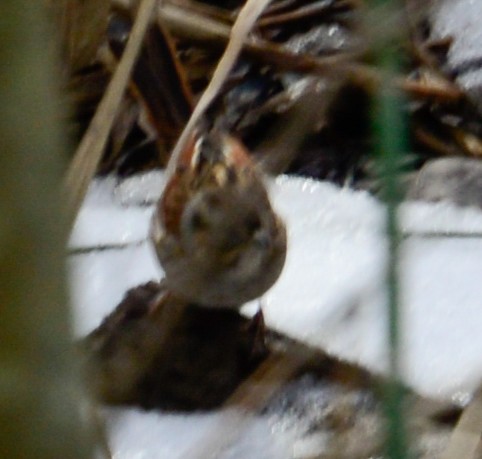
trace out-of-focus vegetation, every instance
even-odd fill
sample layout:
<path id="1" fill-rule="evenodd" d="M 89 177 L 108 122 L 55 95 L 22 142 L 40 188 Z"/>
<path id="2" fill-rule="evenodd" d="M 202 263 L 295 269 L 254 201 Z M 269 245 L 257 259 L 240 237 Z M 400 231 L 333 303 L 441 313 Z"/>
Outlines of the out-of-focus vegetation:
<path id="1" fill-rule="evenodd" d="M 67 230 L 61 211 L 60 193 L 63 168 L 61 157 L 66 145 L 62 130 L 60 102 L 53 41 L 49 36 L 44 2 L 33 2 L 25 0 L 3 0 L 0 4 L 0 261 L 0 417 L 0 458 L 88 458 L 85 439 L 80 435 L 78 398 L 73 377 L 65 276 L 64 255 Z"/>

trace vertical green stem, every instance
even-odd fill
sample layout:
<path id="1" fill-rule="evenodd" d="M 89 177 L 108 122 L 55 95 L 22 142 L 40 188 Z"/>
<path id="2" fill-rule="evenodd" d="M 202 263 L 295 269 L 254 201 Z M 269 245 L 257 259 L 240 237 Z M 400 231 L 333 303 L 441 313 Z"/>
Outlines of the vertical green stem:
<path id="1" fill-rule="evenodd" d="M 386 232 L 388 240 L 388 257 L 386 277 L 386 286 L 388 295 L 388 332 L 390 375 L 387 385 L 385 402 L 387 426 L 387 434 L 386 445 L 388 457 L 392 459 L 403 459 L 408 457 L 408 448 L 403 408 L 403 400 L 402 387 L 400 383 L 400 345 L 399 296 L 399 261 L 400 233 L 397 218 L 397 208 L 401 198 L 398 177 L 398 167 L 402 155 L 406 150 L 406 129 L 403 111 L 403 97 L 395 88 L 387 83 L 393 75 L 399 72 L 400 60 L 392 44 L 390 43 L 384 47 L 378 50 L 377 57 L 380 68 L 385 77 L 376 96 L 374 115 L 374 130 L 377 146 L 377 156 L 380 167 L 383 186 L 383 195 L 387 208 Z"/>
<path id="2" fill-rule="evenodd" d="M 17 0 L 1 0 L 0 6 L 0 271 L 0 458 L 42 459 L 63 458 L 75 459 L 90 457 L 79 433 L 79 402 L 73 381 L 70 329 L 65 288 L 65 246 L 67 235 L 66 220 L 61 216 L 60 188 L 65 146 L 61 123 L 61 104 L 55 83 L 58 79 L 52 46 L 53 40 L 49 39 L 43 1 Z"/>

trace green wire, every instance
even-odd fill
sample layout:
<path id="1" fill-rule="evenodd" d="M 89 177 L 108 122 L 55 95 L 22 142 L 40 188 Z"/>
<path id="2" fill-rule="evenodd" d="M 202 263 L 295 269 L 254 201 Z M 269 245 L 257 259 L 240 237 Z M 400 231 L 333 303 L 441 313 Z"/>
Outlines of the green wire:
<path id="1" fill-rule="evenodd" d="M 376 50 L 377 63 L 384 77 L 375 99 L 373 114 L 373 132 L 376 143 L 375 151 L 380 170 L 383 187 L 383 198 L 387 206 L 386 229 L 388 244 L 388 255 L 386 277 L 388 308 L 388 333 L 390 376 L 386 384 L 384 405 L 386 416 L 386 454 L 391 459 L 406 459 L 409 455 L 405 421 L 403 409 L 403 392 L 400 380 L 400 332 L 399 309 L 399 254 L 401 235 L 397 219 L 397 208 L 401 198 L 398 176 L 398 167 L 401 157 L 407 150 L 406 120 L 403 112 L 404 100 L 401 93 L 388 83 L 391 76 L 397 74 L 400 67 L 400 57 L 392 42 L 385 42 L 383 46 Z M 375 5 L 387 4 L 391 2 L 378 0 L 371 2 Z"/>

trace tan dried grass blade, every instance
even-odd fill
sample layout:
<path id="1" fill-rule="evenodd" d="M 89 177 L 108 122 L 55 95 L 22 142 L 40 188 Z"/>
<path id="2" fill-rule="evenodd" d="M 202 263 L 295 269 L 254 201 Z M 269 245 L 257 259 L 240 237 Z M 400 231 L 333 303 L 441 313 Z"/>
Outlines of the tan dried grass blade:
<path id="1" fill-rule="evenodd" d="M 218 64 L 211 80 L 195 108 L 174 149 L 167 167 L 167 174 L 172 173 L 180 153 L 183 149 L 194 128 L 221 88 L 229 73 L 233 67 L 242 49 L 244 43 L 254 24 L 259 16 L 271 0 L 248 0 L 241 10 L 231 30 L 231 37 L 226 49 Z"/>
<path id="2" fill-rule="evenodd" d="M 67 172 L 65 180 L 69 198 L 69 211 L 76 215 L 92 178 L 95 173 L 103 152 L 115 118 L 130 78 L 131 72 L 142 45 L 142 41 L 159 0 L 143 0 L 140 4 L 135 22 L 124 53 L 90 124 L 75 154 Z"/>
<path id="3" fill-rule="evenodd" d="M 60 18 L 60 26 L 69 65 L 70 71 L 74 72 L 92 63 L 96 56 L 99 47 L 104 39 L 107 26 L 110 7 L 110 2 L 103 0 L 64 0 L 59 2 L 51 2 L 51 7 L 58 11 Z"/>
<path id="4" fill-rule="evenodd" d="M 447 448 L 440 459 L 476 459 L 477 449 L 481 440 L 482 430 L 482 388 L 477 391 L 471 402 L 462 414 L 460 419 L 453 432 Z"/>
<path id="5" fill-rule="evenodd" d="M 223 406 L 226 411 L 221 414 L 220 419 L 200 441 L 187 451 L 183 457 L 192 459 L 216 458 L 222 450 L 232 444 L 246 429 L 256 413 L 263 408 L 281 387 L 298 372 L 300 368 L 314 357 L 313 353 L 307 352 L 305 348 L 295 346 L 290 352 L 280 354 L 276 353 L 270 356 L 248 379 L 243 382 Z"/>

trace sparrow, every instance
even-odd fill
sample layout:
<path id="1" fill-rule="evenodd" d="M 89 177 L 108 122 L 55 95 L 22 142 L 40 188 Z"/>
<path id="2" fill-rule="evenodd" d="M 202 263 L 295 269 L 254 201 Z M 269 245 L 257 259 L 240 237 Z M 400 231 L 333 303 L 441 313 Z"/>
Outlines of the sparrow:
<path id="1" fill-rule="evenodd" d="M 184 148 L 157 204 L 152 220 L 150 237 L 161 265 L 165 273 L 165 281 L 170 291 L 180 297 L 202 306 L 235 308 L 264 294 L 278 279 L 285 262 L 287 242 L 285 225 L 272 208 L 262 177 L 241 142 L 225 132 L 212 131 L 202 135 L 196 132 Z"/>

